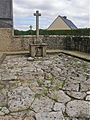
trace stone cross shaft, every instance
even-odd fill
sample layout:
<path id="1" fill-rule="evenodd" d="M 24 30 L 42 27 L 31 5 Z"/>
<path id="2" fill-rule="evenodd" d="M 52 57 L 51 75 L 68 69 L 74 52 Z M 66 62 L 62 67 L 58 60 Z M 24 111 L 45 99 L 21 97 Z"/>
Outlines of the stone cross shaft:
<path id="1" fill-rule="evenodd" d="M 40 16 L 42 15 L 38 12 L 40 11 L 36 11 L 36 13 L 34 13 L 34 16 L 36 16 L 36 37 L 38 41 L 39 35 L 39 16 Z"/>

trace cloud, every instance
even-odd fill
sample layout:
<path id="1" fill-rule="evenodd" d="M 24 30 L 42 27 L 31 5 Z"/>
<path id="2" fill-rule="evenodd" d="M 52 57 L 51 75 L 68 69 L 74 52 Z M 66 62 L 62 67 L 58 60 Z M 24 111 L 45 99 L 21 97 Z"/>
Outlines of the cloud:
<path id="1" fill-rule="evenodd" d="M 42 14 L 42 16 L 40 18 L 40 28 L 45 28 L 45 29 L 52 23 L 55 18 L 59 15 L 67 16 L 69 20 L 70 19 L 73 23 L 75 23 L 76 26 L 79 27 L 83 28 L 90 27 L 90 21 L 89 16 L 90 18 L 89 0 L 38 0 L 40 1 L 34 0 L 14 0 L 14 5 L 13 3 L 14 9 L 14 27 L 20 29 L 28 29 L 28 27 L 31 23 L 32 24 L 34 29 L 35 27 L 35 16 L 34 18 L 33 13 L 37 10 L 39 10 Z M 18 23 L 22 22 L 22 24 L 20 24 Z M 25 26 L 24 28 L 22 27 Z"/>

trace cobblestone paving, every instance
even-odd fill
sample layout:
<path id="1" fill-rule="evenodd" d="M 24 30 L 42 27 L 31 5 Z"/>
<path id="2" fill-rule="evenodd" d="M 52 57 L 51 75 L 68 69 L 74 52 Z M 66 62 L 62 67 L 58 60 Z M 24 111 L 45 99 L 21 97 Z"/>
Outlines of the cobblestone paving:
<path id="1" fill-rule="evenodd" d="M 44 58 L 34 58 L 34 59 L 23 56 L 7 56 L 3 63 L 0 67 L 0 120 L 89 120 L 90 118 L 90 63 L 62 54 L 58 55 L 60 56 L 48 56 Z"/>

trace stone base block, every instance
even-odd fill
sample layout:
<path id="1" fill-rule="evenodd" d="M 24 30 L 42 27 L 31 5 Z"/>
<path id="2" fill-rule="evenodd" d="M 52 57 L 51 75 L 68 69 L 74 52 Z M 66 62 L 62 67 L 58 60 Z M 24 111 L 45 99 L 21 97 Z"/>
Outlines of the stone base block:
<path id="1" fill-rule="evenodd" d="M 43 43 L 41 44 L 31 44 L 29 45 L 29 49 L 31 57 L 45 57 L 46 55 L 47 44 Z"/>

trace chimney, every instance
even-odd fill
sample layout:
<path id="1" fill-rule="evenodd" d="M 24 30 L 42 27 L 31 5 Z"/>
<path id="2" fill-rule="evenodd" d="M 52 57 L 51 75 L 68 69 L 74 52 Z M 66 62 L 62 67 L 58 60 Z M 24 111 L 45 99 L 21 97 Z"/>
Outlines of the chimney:
<path id="1" fill-rule="evenodd" d="M 67 19 L 67 16 L 63 16 L 64 19 Z"/>

